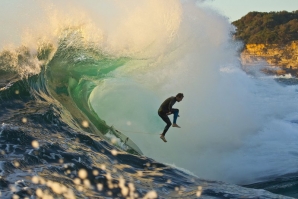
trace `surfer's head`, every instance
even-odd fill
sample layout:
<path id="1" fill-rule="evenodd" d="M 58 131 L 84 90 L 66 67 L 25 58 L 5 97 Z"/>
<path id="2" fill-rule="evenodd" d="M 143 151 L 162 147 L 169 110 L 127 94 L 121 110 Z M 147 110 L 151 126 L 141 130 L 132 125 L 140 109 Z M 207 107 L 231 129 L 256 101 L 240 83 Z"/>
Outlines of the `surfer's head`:
<path id="1" fill-rule="evenodd" d="M 179 103 L 184 97 L 183 93 L 179 93 L 176 95 L 176 99 Z"/>

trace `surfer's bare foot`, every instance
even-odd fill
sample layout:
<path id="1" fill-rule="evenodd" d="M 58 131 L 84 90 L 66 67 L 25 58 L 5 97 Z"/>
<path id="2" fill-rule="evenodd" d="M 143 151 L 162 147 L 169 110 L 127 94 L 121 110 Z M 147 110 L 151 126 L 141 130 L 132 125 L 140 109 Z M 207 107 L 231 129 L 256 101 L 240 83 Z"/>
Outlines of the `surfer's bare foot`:
<path id="1" fill-rule="evenodd" d="M 160 138 L 165 142 L 167 142 L 167 141 L 163 135 L 161 134 Z"/>
<path id="2" fill-rule="evenodd" d="M 172 127 L 182 128 L 178 125 L 176 124 L 173 124 Z"/>

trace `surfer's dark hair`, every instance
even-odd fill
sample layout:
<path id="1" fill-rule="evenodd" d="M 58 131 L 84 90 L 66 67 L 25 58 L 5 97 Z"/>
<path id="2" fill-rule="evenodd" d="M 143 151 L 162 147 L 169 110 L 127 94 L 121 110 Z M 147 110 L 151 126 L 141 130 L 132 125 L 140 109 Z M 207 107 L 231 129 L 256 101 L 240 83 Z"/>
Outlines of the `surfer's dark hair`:
<path id="1" fill-rule="evenodd" d="M 176 97 L 181 98 L 185 97 L 184 96 L 183 93 L 178 93 L 176 96 Z"/>

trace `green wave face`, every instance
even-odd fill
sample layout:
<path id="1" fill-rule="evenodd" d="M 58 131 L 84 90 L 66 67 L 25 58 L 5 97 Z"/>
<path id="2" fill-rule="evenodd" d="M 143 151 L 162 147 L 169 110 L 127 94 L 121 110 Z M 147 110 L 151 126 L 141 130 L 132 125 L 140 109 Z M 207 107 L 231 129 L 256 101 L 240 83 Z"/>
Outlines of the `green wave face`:
<path id="1" fill-rule="evenodd" d="M 98 49 L 95 44 L 86 44 L 77 36 L 75 31 L 69 33 L 67 36 L 59 41 L 57 50 L 53 57 L 46 67 L 46 79 L 49 91 L 53 97 L 61 103 L 72 115 L 78 127 L 90 132 L 96 134 L 105 139 L 111 139 L 112 138 L 117 140 L 116 145 L 129 152 L 135 154 L 142 154 L 139 148 L 127 137 L 118 131 L 107 125 L 95 112 L 91 106 L 89 100 L 90 95 L 94 88 L 102 81 L 107 78 L 110 78 L 110 73 L 122 66 L 129 61 L 129 58 L 123 57 L 112 57 Z"/>

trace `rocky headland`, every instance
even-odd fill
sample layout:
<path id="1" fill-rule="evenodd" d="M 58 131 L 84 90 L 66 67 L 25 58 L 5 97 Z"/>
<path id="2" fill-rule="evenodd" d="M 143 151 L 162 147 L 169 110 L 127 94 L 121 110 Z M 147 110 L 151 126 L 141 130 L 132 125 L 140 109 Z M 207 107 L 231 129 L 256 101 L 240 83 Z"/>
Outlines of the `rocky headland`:
<path id="1" fill-rule="evenodd" d="M 272 44 L 246 44 L 244 49 L 241 54 L 241 60 L 243 65 L 246 66 L 254 65 L 262 61 L 266 61 L 269 67 L 263 68 L 262 71 L 268 74 L 284 75 L 287 74 L 298 77 L 298 41 L 293 41 L 288 44 L 284 45 Z"/>
<path id="2" fill-rule="evenodd" d="M 234 36 L 236 40 L 240 40 L 244 43 L 244 47 L 241 53 L 241 59 L 244 66 L 248 67 L 256 64 L 262 61 L 268 62 L 268 67 L 262 68 L 262 71 L 266 73 L 280 75 L 289 74 L 298 77 L 298 10 L 291 12 L 284 11 L 278 12 L 250 12 L 240 19 L 231 23 L 237 28 Z"/>

